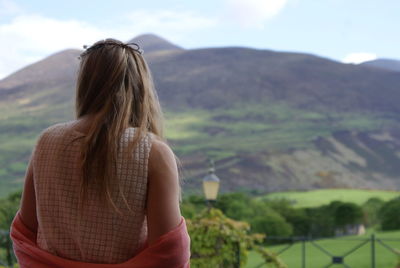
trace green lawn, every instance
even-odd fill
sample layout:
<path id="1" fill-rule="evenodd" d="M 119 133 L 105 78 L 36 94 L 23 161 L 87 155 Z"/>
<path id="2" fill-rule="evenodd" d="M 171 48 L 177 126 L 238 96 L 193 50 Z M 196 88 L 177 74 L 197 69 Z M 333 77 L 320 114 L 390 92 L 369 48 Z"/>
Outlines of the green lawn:
<path id="1" fill-rule="evenodd" d="M 355 236 L 333 239 L 326 239 L 317 241 L 316 243 L 328 251 L 334 256 L 341 256 L 367 239 L 370 239 L 371 235 L 369 234 L 362 236 Z M 368 243 L 344 258 L 344 262 L 350 267 L 355 268 L 371 268 L 371 243 Z M 331 258 L 309 242 L 305 242 L 306 254 L 306 268 L 318 268 L 327 267 L 331 262 Z M 376 268 L 395 268 L 399 257 L 376 241 L 375 246 Z M 283 261 L 287 264 L 289 268 L 302 268 L 302 246 L 300 241 L 280 255 Z M 395 249 L 400 249 L 400 231 L 393 232 L 381 232 L 376 233 L 376 239 L 382 239 L 384 243 Z M 263 267 L 270 267 L 266 265 L 257 266 L 263 262 L 261 256 L 254 252 L 250 252 L 248 262 L 246 266 L 248 268 Z M 283 245 L 279 246 L 270 247 L 270 250 L 277 252 L 288 245 Z M 342 265 L 336 264 L 328 267 L 345 267 Z M 389 241 L 389 239 L 397 239 L 397 241 Z"/>
<path id="2" fill-rule="evenodd" d="M 325 189 L 321 190 L 289 192 L 279 192 L 268 194 L 260 198 L 273 199 L 286 199 L 292 201 L 295 207 L 314 207 L 326 204 L 328 204 L 332 201 L 336 201 L 351 202 L 361 205 L 370 198 L 375 197 L 381 198 L 382 200 L 386 201 L 394 198 L 400 196 L 400 192 L 396 191 L 367 190 L 348 189 Z"/>

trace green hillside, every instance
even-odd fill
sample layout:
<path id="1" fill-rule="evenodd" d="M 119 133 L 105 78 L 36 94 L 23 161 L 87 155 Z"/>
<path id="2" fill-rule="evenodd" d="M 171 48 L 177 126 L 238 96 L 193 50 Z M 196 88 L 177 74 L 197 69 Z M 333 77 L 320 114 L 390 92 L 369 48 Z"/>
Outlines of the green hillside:
<path id="1" fill-rule="evenodd" d="M 379 198 L 385 201 L 395 198 L 400 196 L 400 191 L 388 191 L 370 190 L 348 189 L 322 189 L 320 190 L 316 190 L 296 192 L 281 192 L 271 193 L 266 195 L 260 198 L 267 199 L 283 199 L 290 200 L 293 205 L 298 208 L 303 207 L 317 207 L 322 205 L 326 205 L 333 201 L 352 202 L 361 205 L 369 199 L 374 197 Z"/>
<path id="2" fill-rule="evenodd" d="M 255 181 L 242 181 L 248 177 L 248 171 L 253 178 L 258 175 L 257 180 L 262 181 L 265 175 L 278 177 L 284 185 L 286 172 L 282 173 L 283 169 L 282 165 L 289 165 L 291 152 L 278 154 L 292 148 L 302 151 L 304 155 L 310 155 L 310 159 L 304 161 L 322 161 L 316 156 L 311 155 L 316 151 L 315 137 L 328 138 L 333 132 L 348 129 L 366 131 L 379 128 L 382 123 L 390 124 L 389 120 L 385 119 L 377 120 L 376 115 L 368 115 L 353 113 L 330 114 L 330 120 L 325 114 L 293 108 L 283 103 L 278 103 L 269 105 L 251 105 L 228 109 L 202 110 L 186 110 L 179 112 L 166 110 L 166 134 L 174 150 L 181 159 L 184 167 L 183 174 L 186 179 L 186 185 L 192 188 L 199 188 L 199 180 L 203 175 L 207 166 L 207 158 L 212 158 L 216 161 L 219 174 L 223 182 L 234 181 L 238 182 L 230 185 L 225 184 L 222 191 L 252 189 Z M 65 103 L 63 109 L 59 106 L 50 106 L 37 110 L 29 108 L 16 108 L 11 105 L 2 106 L 2 120 L 0 120 L 0 172 L 0 196 L 4 196 L 11 191 L 18 189 L 21 185 L 28 159 L 39 133 L 48 126 L 55 123 L 73 119 L 72 104 Z M 308 175 L 304 174 L 304 181 L 299 181 L 297 187 L 301 188 L 301 184 L 306 185 L 306 176 L 316 177 L 314 173 L 320 171 L 310 169 Z M 265 162 L 273 169 L 264 174 Z M 275 188 L 277 190 L 285 190 L 283 185 Z M 248 161 L 253 161 L 250 167 Z M 34 100 L 36 95 L 30 96 Z M 259 159 L 250 160 L 255 157 Z"/>

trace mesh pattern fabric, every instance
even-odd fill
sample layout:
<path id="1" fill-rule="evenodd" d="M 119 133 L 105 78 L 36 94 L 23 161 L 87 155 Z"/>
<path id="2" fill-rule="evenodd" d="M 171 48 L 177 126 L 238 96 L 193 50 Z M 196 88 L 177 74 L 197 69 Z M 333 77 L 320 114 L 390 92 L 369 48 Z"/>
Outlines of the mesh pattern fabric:
<path id="1" fill-rule="evenodd" d="M 91 185 L 88 190 L 88 202 L 84 204 L 81 218 L 79 214 L 79 205 L 80 184 L 82 176 L 81 166 L 81 147 L 84 134 L 77 132 L 73 128 L 75 121 L 52 126 L 43 132 L 37 144 L 32 159 L 38 223 L 37 243 L 39 247 L 55 255 L 65 258 L 84 262 L 101 263 L 121 263 L 135 256 L 144 245 L 147 239 L 146 207 L 148 159 L 151 146 L 151 136 L 147 135 L 140 140 L 128 163 L 128 143 L 134 138 L 135 128 L 128 128 L 121 137 L 116 166 L 117 170 L 117 182 L 120 187 L 115 187 L 111 194 L 117 208 L 122 212 L 122 216 L 113 210 L 107 210 L 97 201 L 95 189 Z M 127 208 L 124 201 L 119 193 L 120 188 L 123 193 L 132 211 Z"/>

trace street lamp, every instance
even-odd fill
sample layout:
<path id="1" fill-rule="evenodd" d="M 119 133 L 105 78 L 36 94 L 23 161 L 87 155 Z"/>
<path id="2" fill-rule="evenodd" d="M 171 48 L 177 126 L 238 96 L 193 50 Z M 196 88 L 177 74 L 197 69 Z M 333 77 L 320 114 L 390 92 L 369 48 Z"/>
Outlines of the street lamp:
<path id="1" fill-rule="evenodd" d="M 215 170 L 214 165 L 212 161 L 209 162 L 211 162 L 211 166 L 208 173 L 203 179 L 203 189 L 206 200 L 209 208 L 211 207 L 211 202 L 215 202 L 217 198 L 219 188 L 220 180 L 215 174 Z"/>

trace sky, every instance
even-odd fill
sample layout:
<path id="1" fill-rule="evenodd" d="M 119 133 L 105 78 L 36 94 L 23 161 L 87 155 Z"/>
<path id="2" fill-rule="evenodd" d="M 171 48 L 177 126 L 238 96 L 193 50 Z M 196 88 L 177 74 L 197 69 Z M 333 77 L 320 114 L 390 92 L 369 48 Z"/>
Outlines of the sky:
<path id="1" fill-rule="evenodd" d="M 61 50 L 71 48 L 81 48 L 98 40 L 110 37 L 126 41 L 140 34 L 153 33 L 187 49 L 209 47 L 239 46 L 280 51 L 304 52 L 346 63 L 357 63 L 378 58 L 400 59 L 400 0 L 204 0 L 200 1 L 188 0 L 148 0 L 144 1 L 124 0 L 105 1 L 101 0 L 73 0 L 65 1 L 43 0 L 0 0 L 0 80 L 23 67 Z"/>

